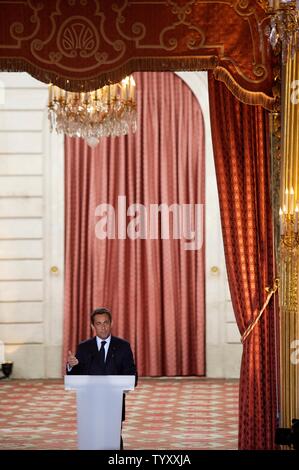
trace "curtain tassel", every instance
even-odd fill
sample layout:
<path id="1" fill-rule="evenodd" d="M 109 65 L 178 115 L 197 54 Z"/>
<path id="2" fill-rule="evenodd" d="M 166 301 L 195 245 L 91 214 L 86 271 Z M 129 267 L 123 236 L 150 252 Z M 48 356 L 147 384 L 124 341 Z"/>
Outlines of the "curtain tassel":
<path id="1" fill-rule="evenodd" d="M 271 298 L 276 291 L 278 290 L 279 284 L 279 279 L 278 278 L 274 279 L 273 287 L 266 287 L 265 290 L 268 294 L 265 302 L 263 306 L 255 320 L 249 325 L 243 334 L 241 338 L 241 341 L 243 345 L 244 343 L 247 338 L 251 333 L 259 321 L 264 311 L 269 303 Z"/>

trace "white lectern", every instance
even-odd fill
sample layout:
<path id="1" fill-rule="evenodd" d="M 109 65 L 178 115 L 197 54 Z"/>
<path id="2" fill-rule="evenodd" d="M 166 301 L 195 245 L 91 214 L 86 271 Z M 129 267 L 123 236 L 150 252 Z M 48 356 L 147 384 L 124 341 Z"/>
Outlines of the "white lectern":
<path id="1" fill-rule="evenodd" d="M 120 440 L 122 416 L 122 411 L 123 393 L 127 392 L 134 389 L 135 381 L 135 376 L 113 375 L 100 376 L 82 375 L 67 375 L 65 378 L 65 390 L 76 390 L 77 394 L 77 413 L 78 435 L 78 446 L 80 450 L 115 450 L 120 449 Z"/>

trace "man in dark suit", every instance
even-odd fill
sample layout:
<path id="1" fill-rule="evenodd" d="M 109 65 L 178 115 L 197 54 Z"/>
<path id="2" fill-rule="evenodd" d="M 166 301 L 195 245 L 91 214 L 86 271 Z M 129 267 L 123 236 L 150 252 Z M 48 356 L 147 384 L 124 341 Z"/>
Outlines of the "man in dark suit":
<path id="1" fill-rule="evenodd" d="M 106 308 L 96 308 L 91 315 L 91 322 L 92 328 L 95 333 L 95 337 L 82 342 L 78 346 L 76 356 L 69 350 L 67 368 L 67 373 L 77 375 L 135 375 L 135 385 L 137 385 L 137 373 L 132 351 L 129 343 L 125 340 L 111 335 L 112 325 L 113 324 L 110 310 Z M 125 403 L 123 399 L 123 408 L 122 419 L 125 420 Z M 122 439 L 121 441 L 121 449 L 122 447 Z"/>

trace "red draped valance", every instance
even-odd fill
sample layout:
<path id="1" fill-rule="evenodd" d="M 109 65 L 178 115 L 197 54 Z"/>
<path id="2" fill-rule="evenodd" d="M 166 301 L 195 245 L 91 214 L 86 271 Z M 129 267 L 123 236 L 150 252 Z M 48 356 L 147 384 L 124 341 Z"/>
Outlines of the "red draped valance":
<path id="1" fill-rule="evenodd" d="M 244 102 L 252 104 L 261 104 L 270 110 L 274 104 L 272 90 L 273 78 L 272 73 L 273 59 L 265 31 L 269 18 L 256 0 L 133 0 L 0 0 L 0 69 L 12 71 L 26 71 L 42 81 L 54 83 L 65 89 L 76 91 L 100 87 L 109 82 L 116 82 L 133 71 L 176 70 L 214 70 L 215 77 L 225 82 L 229 89 Z"/>

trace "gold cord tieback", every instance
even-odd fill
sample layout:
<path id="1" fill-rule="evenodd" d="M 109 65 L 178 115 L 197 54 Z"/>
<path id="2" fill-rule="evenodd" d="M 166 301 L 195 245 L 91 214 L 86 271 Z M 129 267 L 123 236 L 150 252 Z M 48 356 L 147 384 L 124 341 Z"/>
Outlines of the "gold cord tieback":
<path id="1" fill-rule="evenodd" d="M 266 286 L 265 291 L 269 293 L 264 304 L 258 315 L 254 321 L 250 324 L 242 336 L 241 339 L 242 345 L 250 334 L 253 330 L 259 321 L 270 300 L 272 296 L 277 290 L 279 286 L 279 280 L 277 277 L 274 281 L 273 287 L 267 287 Z"/>

